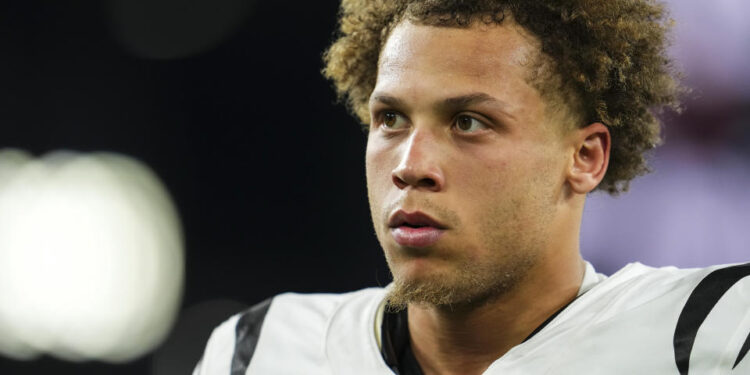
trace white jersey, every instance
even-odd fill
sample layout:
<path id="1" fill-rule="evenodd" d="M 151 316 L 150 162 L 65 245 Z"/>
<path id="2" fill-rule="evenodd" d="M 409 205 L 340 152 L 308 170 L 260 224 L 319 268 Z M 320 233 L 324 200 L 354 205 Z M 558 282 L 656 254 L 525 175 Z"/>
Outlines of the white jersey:
<path id="1" fill-rule="evenodd" d="M 661 375 L 750 374 L 750 358 L 745 358 L 750 346 L 750 264 L 697 269 L 653 268 L 635 263 L 606 278 L 588 265 L 579 296 L 532 337 L 513 348 L 489 366 L 484 375 L 657 374 Z M 385 292 L 383 288 L 372 288 L 346 294 L 332 295 L 282 294 L 231 318 L 215 329 L 194 375 L 295 374 L 385 375 L 394 373 L 381 355 L 380 328 Z"/>

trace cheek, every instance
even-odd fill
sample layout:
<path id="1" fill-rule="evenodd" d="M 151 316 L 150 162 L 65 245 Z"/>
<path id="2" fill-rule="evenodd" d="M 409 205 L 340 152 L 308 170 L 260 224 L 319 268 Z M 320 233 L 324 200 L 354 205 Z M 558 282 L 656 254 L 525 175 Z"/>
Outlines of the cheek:
<path id="1" fill-rule="evenodd" d="M 453 190 L 459 193 L 467 201 L 480 203 L 501 192 L 512 182 L 514 165 L 501 155 L 495 153 L 490 155 L 464 154 L 454 155 L 452 172 L 449 181 L 452 181 Z"/>
<path id="2" fill-rule="evenodd" d="M 382 137 L 377 134 L 372 134 L 368 140 L 365 159 L 366 175 L 368 187 L 374 190 L 391 187 L 392 185 L 392 173 L 399 163 L 399 148 L 397 143 L 381 139 Z"/>
<path id="3" fill-rule="evenodd" d="M 515 231 L 528 224 L 529 218 L 525 217 L 532 215 L 532 207 L 535 194 L 534 190 L 540 188 L 534 184 L 538 175 L 545 174 L 542 163 L 523 152 L 500 151 L 494 150 L 494 152 L 485 152 L 480 155 L 472 155 L 471 160 L 461 163 L 461 167 L 454 170 L 454 189 L 460 192 L 461 205 L 459 205 L 462 216 L 472 223 L 465 229 L 477 238 L 483 237 L 488 230 L 496 231 L 498 227 L 505 228 L 507 232 Z M 517 144 L 515 151 L 522 150 Z"/>
<path id="4" fill-rule="evenodd" d="M 378 224 L 382 222 L 383 209 L 384 201 L 390 185 L 392 185 L 390 177 L 392 168 L 390 165 L 389 154 L 382 144 L 376 140 L 370 139 L 368 141 L 365 159 L 367 190 L 371 213 L 376 232 L 379 232 L 380 228 Z"/>
<path id="5" fill-rule="evenodd" d="M 368 141 L 366 152 L 365 164 L 366 170 L 366 176 L 368 191 L 371 198 L 375 195 L 377 195 L 383 187 L 383 182 L 389 180 L 386 178 L 390 175 L 390 171 L 388 167 L 388 159 L 386 151 L 378 141 L 374 141 L 371 137 Z"/>
<path id="6" fill-rule="evenodd" d="M 467 162 L 461 163 L 460 168 L 454 168 L 451 187 L 453 200 L 450 204 L 457 212 L 462 219 L 462 236 L 474 247 L 485 248 L 482 239 L 486 234 L 488 222 L 497 223 L 497 210 L 507 212 L 507 209 L 498 207 L 508 203 L 511 194 L 510 189 L 513 184 L 514 177 L 509 163 L 500 159 L 491 159 L 473 158 Z"/>

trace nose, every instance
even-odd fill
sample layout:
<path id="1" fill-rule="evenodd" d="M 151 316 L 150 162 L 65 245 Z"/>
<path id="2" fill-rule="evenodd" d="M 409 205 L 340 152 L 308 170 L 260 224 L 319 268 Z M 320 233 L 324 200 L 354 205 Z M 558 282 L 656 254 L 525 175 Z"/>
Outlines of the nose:
<path id="1" fill-rule="evenodd" d="M 438 192 L 444 188 L 445 181 L 444 176 L 439 164 L 439 151 L 434 138 L 428 132 L 419 130 L 414 130 L 403 147 L 400 163 L 392 170 L 392 182 L 400 189 L 405 189 L 409 187 L 419 190 Z"/>

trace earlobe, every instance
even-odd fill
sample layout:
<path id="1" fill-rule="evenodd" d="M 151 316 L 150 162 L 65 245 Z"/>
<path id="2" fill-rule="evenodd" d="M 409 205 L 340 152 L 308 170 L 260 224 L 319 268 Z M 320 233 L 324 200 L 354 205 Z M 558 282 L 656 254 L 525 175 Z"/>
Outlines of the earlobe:
<path id="1" fill-rule="evenodd" d="M 593 123 L 583 128 L 579 129 L 575 132 L 574 140 L 575 150 L 573 157 L 572 164 L 568 174 L 568 181 L 572 190 L 576 193 L 581 194 L 586 194 L 594 189 L 601 181 L 604 177 L 608 166 L 611 147 L 611 140 L 608 128 L 603 123 Z"/>

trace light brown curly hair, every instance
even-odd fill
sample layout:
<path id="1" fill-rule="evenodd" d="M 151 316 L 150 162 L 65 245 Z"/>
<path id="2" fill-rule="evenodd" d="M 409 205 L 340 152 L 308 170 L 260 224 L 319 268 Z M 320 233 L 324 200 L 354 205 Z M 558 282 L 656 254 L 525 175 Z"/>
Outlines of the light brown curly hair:
<path id="1" fill-rule="evenodd" d="M 578 119 L 581 126 L 602 121 L 609 129 L 613 141 L 608 171 L 597 188 L 615 194 L 627 190 L 630 180 L 649 171 L 644 153 L 660 143 L 660 123 L 654 114 L 666 107 L 679 110 L 678 97 L 682 91 L 666 52 L 669 21 L 663 5 L 651 0 L 373 0 L 342 0 L 340 12 L 340 29 L 334 42 L 324 54 L 324 75 L 333 81 L 339 97 L 365 125 L 369 122 L 368 101 L 376 82 L 379 55 L 392 29 L 405 18 L 414 23 L 445 27 L 469 27 L 476 22 L 500 24 L 508 16 L 540 40 L 543 69 L 551 73 L 539 75 L 545 82 L 533 82 L 544 97 L 562 99 Z"/>

